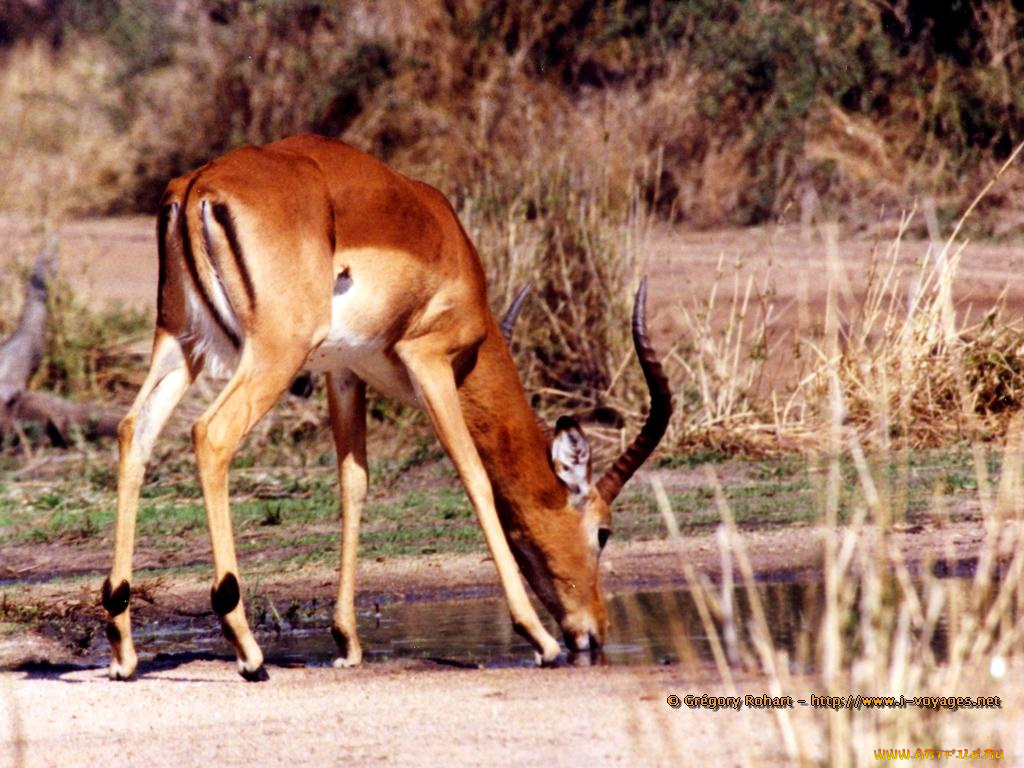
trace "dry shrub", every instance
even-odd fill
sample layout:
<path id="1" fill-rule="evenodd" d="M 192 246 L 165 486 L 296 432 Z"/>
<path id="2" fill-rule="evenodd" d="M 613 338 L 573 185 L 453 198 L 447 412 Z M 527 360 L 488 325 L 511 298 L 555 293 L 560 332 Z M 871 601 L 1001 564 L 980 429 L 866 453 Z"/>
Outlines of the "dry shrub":
<path id="1" fill-rule="evenodd" d="M 490 191 L 486 186 L 475 195 L 467 192 L 460 215 L 485 262 L 495 311 L 500 313 L 523 284 L 531 285 L 531 294 L 516 329 L 513 343 L 521 376 L 539 411 L 550 417 L 567 411 L 614 428 L 635 424 L 645 413 L 646 399 L 629 332 L 635 290 L 643 273 L 642 248 L 648 221 L 639 202 L 623 209 L 608 204 L 603 195 L 600 179 L 585 182 L 565 161 L 539 160 L 531 168 L 530 181 L 501 215 L 488 205 Z M 618 432 L 611 439 L 618 445 Z"/>
<path id="2" fill-rule="evenodd" d="M 1024 400 L 1024 323 L 1008 314 L 1002 300 L 989 307 L 956 302 L 958 269 L 968 244 L 961 239 L 964 229 L 991 189 L 1005 195 L 995 178 L 964 215 L 947 243 L 934 243 L 917 263 L 904 252 L 905 240 L 914 223 L 915 213 L 905 215 L 891 241 L 873 250 L 864 284 L 852 287 L 834 223 L 819 228 L 828 271 L 825 322 L 814 324 L 807 305 L 795 307 L 800 326 L 779 331 L 771 262 L 758 274 L 737 261 L 728 268 L 721 257 L 710 290 L 686 303 L 678 298 L 672 309 L 679 337 L 665 352 L 677 403 L 670 438 L 675 449 L 684 452 L 754 453 L 821 446 L 832 414 L 831 390 L 841 393 L 844 423 L 872 450 L 947 446 L 955 442 L 1001 439 Z M 996 174 L 1001 183 L 1016 157 L 1016 151 Z"/>
<path id="3" fill-rule="evenodd" d="M 786 426 L 813 431 L 816 440 L 807 443 L 809 464 L 823 475 L 815 534 L 823 541 L 821 603 L 809 604 L 787 647 L 775 643 L 750 557 L 723 489 L 710 465 L 706 474 L 721 520 L 717 538 L 723 565 L 723 583 L 717 587 L 693 569 L 664 489 L 652 478 L 655 496 L 680 555 L 680 569 L 693 591 L 724 694 L 742 694 L 741 679 L 758 676 L 758 690 L 777 696 L 832 696 L 844 704 L 826 711 L 802 706 L 772 711 L 786 765 L 866 766 L 879 763 L 874 750 L 960 749 L 1005 750 L 1015 744 L 1017 713 L 1005 703 L 1018 685 L 1019 651 L 1024 634 L 1024 567 L 1021 533 L 1024 528 L 1024 419 L 1014 406 L 1021 398 L 1020 326 L 1003 323 L 995 310 L 967 327 L 952 300 L 952 287 L 962 249 L 954 248 L 959 227 L 946 245 L 937 247 L 916 269 L 900 273 L 899 250 L 907 220 L 887 253 L 875 260 L 865 298 L 860 303 L 847 296 L 833 227 L 823 229 L 830 260 L 830 300 L 817 348 L 820 366 L 797 392 L 807 399 L 806 419 Z M 967 578 L 948 578 L 963 562 L 950 534 L 944 552 L 920 556 L 917 540 L 900 525 L 907 501 L 889 475 L 893 468 L 908 472 L 909 445 L 947 442 L 968 437 L 975 467 L 981 542 Z M 927 524 L 943 527 L 952 522 L 952 500 L 937 486 Z M 1005 704 L 998 710 L 961 708 L 949 697 L 1001 696 Z M 675 637 L 679 658 L 694 658 L 692 626 Z M 736 611 L 732 578 L 738 579 L 750 611 Z M 898 705 L 900 697 L 934 697 L 937 706 Z M 739 745 L 739 762 L 759 765 L 760 758 Z M 748 290 L 734 290 L 733 306 L 747 306 Z M 997 434 L 1005 439 L 998 449 L 984 442 Z M 872 702 L 873 697 L 894 697 L 897 705 Z M 991 476 L 992 460 L 999 466 L 999 477 Z"/>
<path id="4" fill-rule="evenodd" d="M 754 0 L 678 4 L 565 2 L 446 4 L 421 0 L 397 5 L 366 0 L 342 5 L 293 0 L 266 3 L 253 0 L 55 1 L 41 17 L 37 4 L 15 1 L 0 26 L 0 70 L 22 81 L 34 70 L 46 86 L 8 89 L 6 104 L 22 105 L 27 92 L 45 93 L 42 108 L 55 114 L 21 137 L 28 176 L 34 154 L 58 154 L 46 180 L 9 185 L 8 199 L 39 201 L 47 188 L 73 192 L 77 209 L 150 210 L 166 179 L 242 143 L 261 143 L 307 129 L 345 138 L 453 194 L 476 190 L 484 181 L 499 188 L 498 203 L 511 201 L 525 177 L 521 157 L 564 155 L 574 169 L 606 168 L 609 199 L 627 205 L 634 176 L 648 179 L 642 195 L 657 214 L 702 226 L 765 221 L 780 215 L 810 190 L 855 222 L 874 219 L 879 205 L 929 193 L 947 217 L 963 205 L 964 180 L 984 178 L 1021 137 L 1024 97 L 1015 85 L 1024 74 L 1018 40 L 1024 21 L 1012 4 L 959 3 L 949 7 L 910 0 L 881 5 L 800 3 L 776 7 Z M 8 128 L 17 129 L 17 111 L 5 117 Z"/>
<path id="5" fill-rule="evenodd" d="M 901 272 L 900 246 L 911 219 L 906 216 L 886 255 L 872 260 L 865 297 L 860 304 L 842 296 L 838 247 L 834 227 L 824 228 L 829 265 L 830 289 L 825 338 L 830 338 L 829 324 L 835 325 L 836 347 L 817 349 L 822 364 L 816 375 L 809 379 L 808 400 L 827 403 L 821 393 L 836 388 L 842 393 L 846 418 L 873 446 L 888 447 L 894 439 L 902 446 L 941 445 L 957 439 L 982 440 L 1005 434 L 1010 418 L 1024 398 L 1024 327 L 1017 320 L 1007 320 L 1001 302 L 984 310 L 981 320 L 972 319 L 971 307 L 956 307 L 953 298 L 956 275 L 966 244 L 958 241 L 959 232 L 976 207 L 1021 152 L 1020 145 L 966 211 L 945 244 L 934 243 L 916 271 Z"/>
<path id="6" fill-rule="evenodd" d="M 42 363 L 33 381 L 33 387 L 57 392 L 78 399 L 108 399 L 129 403 L 142 383 L 152 332 L 151 319 L 146 312 L 114 308 L 101 312 L 92 311 L 78 300 L 72 287 L 64 278 L 51 283 L 48 301 L 50 313 L 47 331 L 46 348 Z"/>
<path id="7" fill-rule="evenodd" d="M 774 422 L 771 405 L 774 393 L 765 391 L 768 359 L 778 357 L 772 331 L 774 305 L 771 270 L 744 275 L 743 264 L 737 260 L 727 271 L 724 256 L 719 259 L 712 288 L 706 297 L 694 298 L 691 306 L 677 304 L 676 311 L 684 335 L 667 357 L 671 378 L 677 382 L 677 407 L 674 417 L 674 433 L 678 438 L 675 449 L 685 451 L 710 449 L 726 453 L 756 453 L 779 448 L 782 435 Z"/>
<path id="8" fill-rule="evenodd" d="M 104 43 L 89 39 L 76 39 L 73 51 L 71 47 L 56 53 L 40 41 L 22 43 L 8 53 L 0 70 L 0 179 L 0 209 L 36 216 L 52 216 L 104 208 L 112 197 L 120 194 L 131 181 L 133 150 L 115 116 L 124 95 L 110 86 L 114 55 Z"/>

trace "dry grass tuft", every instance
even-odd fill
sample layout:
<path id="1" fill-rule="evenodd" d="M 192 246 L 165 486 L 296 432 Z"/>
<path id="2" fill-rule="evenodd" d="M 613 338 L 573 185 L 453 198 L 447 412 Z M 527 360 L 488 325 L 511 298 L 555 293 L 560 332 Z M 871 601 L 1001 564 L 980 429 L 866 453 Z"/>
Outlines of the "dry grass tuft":
<path id="1" fill-rule="evenodd" d="M 795 390 L 806 402 L 806 421 L 783 425 L 796 431 L 813 426 L 819 437 L 809 445 L 809 463 L 825 470 L 815 532 L 823 539 L 822 607 L 811 606 L 788 649 L 774 643 L 741 533 L 713 468 L 706 473 L 721 520 L 718 538 L 723 566 L 723 585 L 710 585 L 686 560 L 673 510 L 657 478 L 651 481 L 670 538 L 680 546 L 680 569 L 690 584 L 724 692 L 735 695 L 739 673 L 758 675 L 770 695 L 827 695 L 849 703 L 859 697 L 1003 697 L 1013 692 L 1005 674 L 1019 666 L 1019 649 L 1024 638 L 1024 486 L 1024 421 L 1017 407 L 1021 397 L 1020 326 L 1002 322 L 998 306 L 974 321 L 952 304 L 953 285 L 963 246 L 956 244 L 962 221 L 944 247 L 935 247 L 915 269 L 901 274 L 899 253 L 909 216 L 887 252 L 873 261 L 865 297 L 858 302 L 849 294 L 833 226 L 822 229 L 829 256 L 829 297 L 822 333 L 811 344 L 820 362 Z M 787 764 L 845 766 L 877 764 L 876 749 L 987 749 L 1001 750 L 1013 744 L 1019 712 L 963 709 L 949 702 L 929 706 L 872 706 L 861 703 L 823 711 L 800 706 L 772 712 Z M 967 578 L 947 577 L 957 563 L 950 541 L 948 554 L 922 562 L 909 551 L 896 523 L 903 518 L 905 500 L 892 490 L 887 471 L 906 467 L 908 447 L 967 439 L 971 443 L 984 542 Z M 742 347 L 734 339 L 751 336 L 743 321 L 752 290 L 735 283 L 725 335 L 726 350 Z M 733 610 L 733 578 L 738 578 L 751 608 L 745 615 Z M 932 515 L 940 526 L 946 520 L 941 492 L 937 488 Z M 845 496 L 842 477 L 855 477 L 856 493 Z M 740 433 L 746 410 L 726 407 L 721 412 L 736 415 Z M 727 392 L 724 401 L 705 397 L 705 408 L 736 401 Z M 751 766 L 759 760 L 741 749 L 738 759 Z M 682 658 L 689 639 L 682 629 L 678 641 Z M 998 479 L 989 475 L 993 459 L 1001 467 Z M 708 379 L 700 364 L 693 369 L 699 381 Z M 987 443 L 998 436 L 1001 448 Z M 691 329 L 702 327 L 689 316 Z"/>
<path id="2" fill-rule="evenodd" d="M 927 7 L 914 4 L 772 7 L 750 0 L 672 4 L 558 2 L 441 4 L 419 0 L 394 7 L 366 0 L 340 5 L 291 0 L 277 2 L 173 0 L 141 4 L 125 0 L 47 5 L 17 0 L 7 4 L 0 54 L 0 155 L 8 158 L 4 206 L 46 210 L 153 210 L 164 181 L 242 143 L 261 143 L 309 130 L 346 139 L 456 195 L 490 184 L 507 203 L 542 158 L 561 158 L 572 173 L 605 174 L 603 189 L 614 205 L 627 205 L 641 177 L 641 198 L 661 217 L 702 226 L 772 221 L 811 192 L 854 223 L 871 222 L 882 204 L 896 205 L 914 195 L 932 195 L 944 217 L 963 207 L 965 182 L 986 178 L 1021 139 L 1024 98 L 1014 84 L 1024 76 L 1024 61 L 1018 46 L 1024 15 L 1010 4 Z M 1012 207 L 993 198 L 980 226 L 1006 232 Z"/>
<path id="3" fill-rule="evenodd" d="M 73 48 L 55 54 L 42 41 L 23 42 L 7 53 L 0 68 L 0 177 L 0 209 L 38 217 L 57 218 L 68 213 L 102 210 L 130 181 L 134 151 L 129 136 L 121 132 L 115 115 L 123 101 L 123 94 L 111 87 L 113 52 L 101 42 L 81 38 Z"/>
<path id="4" fill-rule="evenodd" d="M 953 298 L 957 270 L 967 244 L 957 237 L 972 212 L 1024 148 L 1018 147 L 966 211 L 945 244 L 934 243 L 916 270 L 901 275 L 899 253 L 911 216 L 906 216 L 885 257 L 872 260 L 865 297 L 860 303 L 842 294 L 845 284 L 834 226 L 823 228 L 830 280 L 828 315 L 835 325 L 836 347 L 815 349 L 822 364 L 808 382 L 807 399 L 830 402 L 823 394 L 832 387 L 842 392 L 844 422 L 856 426 L 870 445 L 888 448 L 895 439 L 901 447 L 947 444 L 953 439 L 986 440 L 1005 434 L 1015 406 L 1024 398 L 1024 380 L 1021 376 L 1024 329 L 1018 321 L 1007 320 L 1000 304 L 984 309 L 980 320 L 972 319 L 972 308 L 956 307 Z M 826 341 L 832 338 L 826 321 Z"/>

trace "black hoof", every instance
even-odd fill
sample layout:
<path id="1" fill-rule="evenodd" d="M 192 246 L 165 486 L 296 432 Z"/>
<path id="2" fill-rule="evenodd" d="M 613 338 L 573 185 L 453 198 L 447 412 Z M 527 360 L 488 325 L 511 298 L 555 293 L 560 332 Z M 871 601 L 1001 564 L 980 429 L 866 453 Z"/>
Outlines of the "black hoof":
<path id="1" fill-rule="evenodd" d="M 541 659 L 540 664 L 540 668 L 559 668 L 567 666 L 567 658 L 566 653 L 562 652 L 549 661 Z"/>
<path id="2" fill-rule="evenodd" d="M 262 665 L 253 671 L 241 670 L 240 672 L 241 676 L 248 682 L 264 682 L 269 680 L 269 675 L 264 665 Z"/>
<path id="3" fill-rule="evenodd" d="M 120 673 L 114 673 L 110 679 L 114 681 L 121 682 L 134 682 L 138 679 L 138 675 L 137 670 L 128 675 L 124 675 Z"/>

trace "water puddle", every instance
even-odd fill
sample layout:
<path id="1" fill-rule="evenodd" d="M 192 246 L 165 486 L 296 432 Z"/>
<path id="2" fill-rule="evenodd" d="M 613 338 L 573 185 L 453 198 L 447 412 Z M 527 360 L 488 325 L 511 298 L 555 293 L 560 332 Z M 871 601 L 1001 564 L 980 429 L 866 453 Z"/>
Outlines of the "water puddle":
<path id="1" fill-rule="evenodd" d="M 367 664 L 400 659 L 426 659 L 451 666 L 488 667 L 531 665 L 535 656 L 530 645 L 513 631 L 503 597 L 482 597 L 473 591 L 448 594 L 433 593 L 404 601 L 375 603 L 358 611 L 359 631 Z M 611 629 L 602 660 L 613 665 L 685 664 L 700 667 L 714 663 L 713 642 L 708 637 L 691 588 L 674 586 L 617 592 L 608 601 Z M 823 616 L 825 596 L 822 582 L 804 572 L 780 572 L 761 575 L 775 580 L 757 581 L 753 588 L 765 614 L 774 647 L 786 653 L 793 671 L 812 671 L 816 640 Z M 337 650 L 329 630 L 332 605 L 317 602 L 274 607 L 257 599 L 248 602 L 257 636 L 270 664 L 287 666 L 330 665 Z M 233 655 L 212 612 L 135 626 L 135 639 L 141 660 L 174 663 L 196 657 L 232 659 Z M 717 584 L 707 594 L 720 643 L 730 660 L 739 661 L 750 647 L 749 637 L 753 624 L 749 591 L 742 585 L 727 591 Z M 972 560 L 932 563 L 931 574 L 970 590 L 977 563 Z M 101 632 L 89 633 L 88 648 L 76 651 L 76 663 L 106 665 L 110 651 Z M 940 623 L 931 639 L 934 652 L 941 658 L 946 652 L 946 628 Z M 539 612 L 555 638 L 562 636 L 545 612 Z M 1000 566 L 994 578 L 1002 578 Z M 925 574 L 912 574 L 915 581 Z"/>
<path id="2" fill-rule="evenodd" d="M 531 646 L 513 631 L 504 598 L 496 597 L 442 602 L 408 602 L 380 604 L 358 613 L 360 636 L 367 664 L 398 659 L 429 659 L 446 665 L 493 667 L 531 665 L 534 657 Z M 703 664 L 713 659 L 710 641 L 706 635 L 690 588 L 672 588 L 613 594 L 608 603 L 611 629 L 603 661 L 615 665 L 646 665 L 685 662 Z M 786 648 L 792 659 L 812 650 L 807 639 L 820 622 L 823 593 L 820 582 L 760 582 L 756 587 L 777 647 Z M 290 622 L 283 619 L 280 631 L 262 629 L 256 633 L 269 663 L 288 666 L 329 665 L 337 652 L 329 630 L 329 614 L 324 607 Z M 231 652 L 211 614 L 169 624 L 136 627 L 136 644 L 142 661 L 194 653 L 231 658 Z M 749 601 L 745 588 L 733 591 L 733 610 L 739 627 L 749 625 Z M 101 665 L 109 653 L 104 640 L 92 646 L 86 660 Z M 546 615 L 544 619 L 556 638 L 562 635 Z"/>
<path id="3" fill-rule="evenodd" d="M 432 593 L 403 601 L 374 603 L 358 610 L 359 635 L 367 664 L 414 658 L 457 667 L 514 667 L 534 664 L 533 648 L 513 631 L 504 597 L 482 597 L 476 591 L 447 594 Z M 708 636 L 691 589 L 675 586 L 622 591 L 609 596 L 608 610 L 612 628 L 601 659 L 609 665 L 651 665 L 682 664 L 699 667 L 715 664 L 713 642 Z M 802 571 L 764 573 L 753 589 L 763 607 L 774 647 L 785 652 L 794 672 L 812 672 L 824 604 L 824 589 L 818 575 Z M 286 609 L 255 599 L 248 602 L 258 640 L 270 664 L 282 666 L 329 666 L 337 651 L 330 632 L 331 603 L 294 603 Z M 141 661 L 174 664 L 196 657 L 234 657 L 211 611 L 166 621 L 136 624 L 134 636 Z M 726 591 L 718 584 L 708 592 L 719 642 L 733 663 L 749 651 L 753 626 L 750 591 L 741 585 Z M 930 569 L 935 578 L 948 579 L 966 591 L 971 590 L 976 560 L 932 562 Z M 106 666 L 111 652 L 101 632 L 89 632 L 76 650 L 74 664 Z M 940 623 L 931 639 L 934 652 L 941 657 L 946 653 L 946 628 Z M 543 609 L 542 618 L 556 639 L 562 635 Z M 917 582 L 927 574 L 912 571 L 911 578 Z M 1000 565 L 993 577 L 1002 578 Z"/>

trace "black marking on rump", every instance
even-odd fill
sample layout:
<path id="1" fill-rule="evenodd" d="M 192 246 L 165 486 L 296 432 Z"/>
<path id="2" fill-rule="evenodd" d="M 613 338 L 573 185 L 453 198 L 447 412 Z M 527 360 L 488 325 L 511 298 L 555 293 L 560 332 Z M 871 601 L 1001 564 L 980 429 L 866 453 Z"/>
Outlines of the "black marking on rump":
<path id="1" fill-rule="evenodd" d="M 217 311 L 204 285 L 200 279 L 198 272 L 187 222 L 187 213 L 188 199 L 194 185 L 198 179 L 198 173 L 189 181 L 182 199 L 179 218 L 179 233 L 181 238 L 184 257 L 190 277 L 209 313 L 236 350 L 240 348 L 241 342 L 238 336 Z"/>
<path id="2" fill-rule="evenodd" d="M 167 277 L 167 237 L 170 218 L 177 204 L 170 203 L 162 206 L 158 218 L 157 229 L 158 251 L 158 285 L 157 308 L 157 317 L 162 319 L 164 293 Z"/>
<path id="3" fill-rule="evenodd" d="M 109 577 L 104 582 L 102 588 L 102 604 L 111 617 L 116 617 L 125 611 L 128 607 L 130 600 L 130 585 L 127 580 L 123 580 L 117 588 L 113 589 Z"/>
<path id="4" fill-rule="evenodd" d="M 243 252 L 239 241 L 233 215 L 227 205 L 222 202 L 215 202 L 212 207 L 214 218 L 223 229 L 237 269 L 241 277 L 251 307 L 255 308 L 256 300 L 254 286 L 244 258 Z"/>
<path id="5" fill-rule="evenodd" d="M 334 296 L 342 295 L 350 289 L 353 283 L 353 281 L 348 267 L 347 267 L 341 271 L 337 277 L 333 292 Z"/>
<path id="6" fill-rule="evenodd" d="M 330 245 L 332 255 L 336 249 L 336 234 L 335 230 L 336 218 L 334 208 L 332 204 L 328 205 L 328 227 L 327 234 Z"/>
<path id="7" fill-rule="evenodd" d="M 237 578 L 234 574 L 229 572 L 221 579 L 220 583 L 211 589 L 211 601 L 214 612 L 223 617 L 232 611 L 238 605 L 240 598 L 240 590 Z"/>

